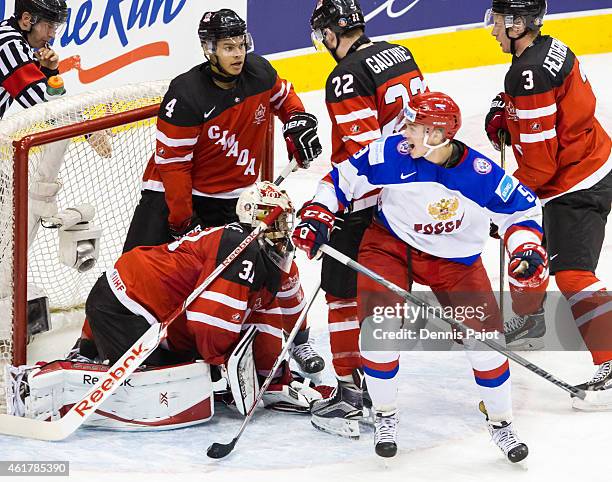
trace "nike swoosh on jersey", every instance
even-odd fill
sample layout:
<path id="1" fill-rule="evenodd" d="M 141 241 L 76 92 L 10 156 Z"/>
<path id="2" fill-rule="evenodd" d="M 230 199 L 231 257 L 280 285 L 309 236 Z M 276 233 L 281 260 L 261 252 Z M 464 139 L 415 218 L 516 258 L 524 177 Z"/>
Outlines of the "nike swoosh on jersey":
<path id="1" fill-rule="evenodd" d="M 214 107 L 208 112 L 204 114 L 204 118 L 206 119 L 215 111 L 216 107 L 216 106 Z"/>
<path id="2" fill-rule="evenodd" d="M 401 174 L 400 177 L 403 180 L 407 179 L 417 174 L 417 172 L 413 172 L 409 174 Z"/>

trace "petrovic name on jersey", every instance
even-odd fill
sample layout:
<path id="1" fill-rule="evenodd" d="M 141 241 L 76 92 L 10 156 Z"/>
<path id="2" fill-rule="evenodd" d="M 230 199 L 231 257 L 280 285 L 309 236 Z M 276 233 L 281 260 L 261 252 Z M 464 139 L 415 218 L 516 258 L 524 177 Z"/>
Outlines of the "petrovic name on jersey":
<path id="1" fill-rule="evenodd" d="M 375 188 L 383 188 L 379 195 L 376 221 L 384 225 L 395 237 L 428 254 L 470 265 L 479 257 L 489 237 L 489 224 L 491 219 L 499 226 L 501 234 L 506 236 L 506 246 L 510 252 L 524 242 L 539 242 L 542 234 L 541 221 L 541 205 L 534 194 L 493 162 L 478 152 L 461 144 L 464 150 L 460 163 L 451 169 L 437 165 L 422 158 L 414 159 L 410 156 L 406 140 L 399 134 L 377 140 L 344 162 L 337 164 L 320 185 L 314 200 L 323 203 L 334 213 L 354 199 Z"/>

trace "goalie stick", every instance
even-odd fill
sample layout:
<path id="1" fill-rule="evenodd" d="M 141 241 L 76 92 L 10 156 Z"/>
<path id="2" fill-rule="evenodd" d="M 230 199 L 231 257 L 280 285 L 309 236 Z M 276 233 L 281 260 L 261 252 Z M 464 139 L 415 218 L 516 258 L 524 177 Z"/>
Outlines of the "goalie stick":
<path id="1" fill-rule="evenodd" d="M 264 394 L 275 375 L 277 370 L 286 357 L 287 353 L 301 326 L 320 289 L 320 283 L 319 283 L 307 303 L 286 340 L 282 350 L 265 380 L 260 388 L 256 398 L 250 408 L 241 426 L 236 435 L 231 442 L 225 444 L 216 442 L 210 445 L 206 452 L 208 457 L 215 459 L 220 459 L 225 457 L 231 453 L 253 415 L 257 406 L 262 399 Z"/>
<path id="2" fill-rule="evenodd" d="M 276 207 L 214 270 L 165 321 L 151 326 L 132 346 L 107 372 L 100 376 L 100 380 L 87 393 L 83 399 L 78 402 L 61 418 L 55 421 L 36 420 L 5 414 L 0 414 L 0 434 L 49 441 L 57 441 L 65 439 L 77 430 L 117 389 L 145 360 L 157 347 L 165 336 L 169 325 L 186 310 L 189 306 L 246 248 L 250 244 L 282 213 L 282 208 Z M 298 163 L 294 159 L 274 182 L 278 185 L 290 174 Z"/>
<path id="3" fill-rule="evenodd" d="M 373 271 L 360 264 L 328 245 L 322 245 L 320 251 L 341 263 L 370 278 L 384 286 L 409 302 L 426 309 L 430 309 L 433 307 L 418 298 L 418 297 L 394 284 Z M 536 365 L 523 358 L 495 341 L 486 339 L 479 341 L 494 350 L 506 356 L 529 370 L 545 379 L 574 396 L 579 398 L 584 401 L 586 397 L 586 392 L 563 381 Z M 435 317 L 447 323 L 454 328 L 463 332 L 465 329 L 463 324 L 451 318 L 440 316 Z"/>

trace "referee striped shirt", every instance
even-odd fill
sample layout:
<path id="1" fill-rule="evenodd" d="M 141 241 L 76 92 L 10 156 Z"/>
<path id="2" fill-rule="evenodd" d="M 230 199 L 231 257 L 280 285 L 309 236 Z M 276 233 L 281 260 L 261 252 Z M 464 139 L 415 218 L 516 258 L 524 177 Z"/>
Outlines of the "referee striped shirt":
<path id="1" fill-rule="evenodd" d="M 24 109 L 48 100 L 46 92 L 47 77 L 57 74 L 57 71 L 52 71 L 48 69 L 41 69 L 40 64 L 34 56 L 34 52 L 19 29 L 16 17 L 0 22 L 0 120 L 15 99 Z"/>

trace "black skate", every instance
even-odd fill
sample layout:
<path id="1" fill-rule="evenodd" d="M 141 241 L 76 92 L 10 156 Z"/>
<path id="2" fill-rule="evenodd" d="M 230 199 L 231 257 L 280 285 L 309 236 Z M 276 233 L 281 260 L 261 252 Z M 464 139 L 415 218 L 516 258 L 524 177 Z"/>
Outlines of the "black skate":
<path id="1" fill-rule="evenodd" d="M 387 458 L 396 456 L 397 450 L 397 431 L 399 420 L 397 412 L 385 413 L 377 412 L 375 422 L 375 437 L 374 441 L 375 445 L 375 451 L 378 456 Z"/>
<path id="2" fill-rule="evenodd" d="M 330 398 L 317 401 L 313 403 L 311 410 L 312 415 L 311 422 L 314 427 L 325 432 L 342 436 L 347 438 L 358 439 L 360 434 L 359 427 L 359 421 L 363 415 L 363 410 L 362 391 L 360 387 L 353 383 L 338 381 L 338 385 Z"/>
<path id="3" fill-rule="evenodd" d="M 309 328 L 299 332 L 295 339 L 294 344 L 291 350 L 291 355 L 298 365 L 301 371 L 306 375 L 318 374 L 323 371 L 325 364 L 323 359 L 314 349 L 309 338 Z"/>
<path id="4" fill-rule="evenodd" d="M 584 411 L 595 411 L 612 410 L 612 361 L 607 361 L 599 366 L 592 379 L 575 387 L 585 390 L 587 393 L 587 397 L 584 401 L 578 398 L 573 398 L 573 408 Z"/>
<path id="5" fill-rule="evenodd" d="M 530 351 L 539 350 L 544 347 L 544 342 L 543 338 L 546 332 L 544 308 L 534 313 L 522 316 L 516 315 L 504 322 L 504 330 L 506 341 L 508 348 L 518 351 Z"/>

